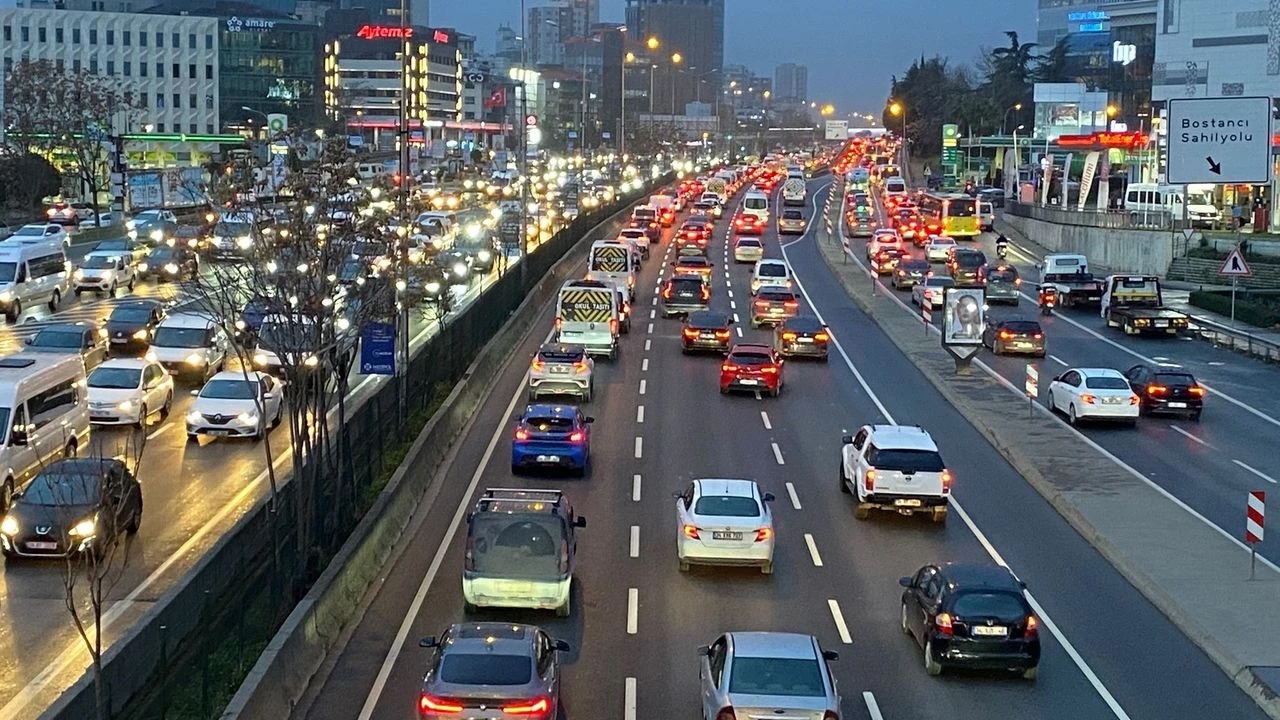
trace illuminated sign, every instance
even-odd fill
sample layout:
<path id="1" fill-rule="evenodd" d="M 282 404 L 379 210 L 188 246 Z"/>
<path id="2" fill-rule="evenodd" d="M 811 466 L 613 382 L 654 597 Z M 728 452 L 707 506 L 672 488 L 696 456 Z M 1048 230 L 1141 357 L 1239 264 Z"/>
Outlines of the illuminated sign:
<path id="1" fill-rule="evenodd" d="M 448 44 L 452 42 L 451 36 L 445 31 L 437 29 L 433 31 L 432 37 L 432 41 L 436 43 Z"/>
<path id="2" fill-rule="evenodd" d="M 366 24 L 361 26 L 356 32 L 355 36 L 362 39 L 409 39 L 413 37 L 413 27 L 399 27 L 383 26 Z"/>
<path id="3" fill-rule="evenodd" d="M 1112 61 L 1120 63 L 1126 67 L 1136 59 L 1136 46 L 1133 44 L 1123 44 L 1118 41 L 1114 41 L 1112 47 Z"/>
<path id="4" fill-rule="evenodd" d="M 235 33 L 242 32 L 247 30 L 254 31 L 266 31 L 275 29 L 277 21 L 273 20 L 254 18 L 241 18 L 237 16 L 232 16 L 225 21 L 225 25 L 228 31 Z"/>
<path id="5" fill-rule="evenodd" d="M 1068 15 L 1068 22 L 1095 21 L 1103 21 L 1111 19 L 1104 11 L 1084 11 L 1082 12 L 1070 12 Z"/>
<path id="6" fill-rule="evenodd" d="M 1100 22 L 1094 22 L 1092 23 L 1081 23 L 1079 26 L 1079 32 L 1083 33 L 1102 32 L 1104 31 L 1104 25 Z"/>
<path id="7" fill-rule="evenodd" d="M 1114 148 L 1132 150 L 1145 147 L 1149 144 L 1149 135 L 1141 132 L 1097 132 L 1087 135 L 1062 135 L 1057 138 L 1057 142 L 1060 147 L 1100 148 Z"/>

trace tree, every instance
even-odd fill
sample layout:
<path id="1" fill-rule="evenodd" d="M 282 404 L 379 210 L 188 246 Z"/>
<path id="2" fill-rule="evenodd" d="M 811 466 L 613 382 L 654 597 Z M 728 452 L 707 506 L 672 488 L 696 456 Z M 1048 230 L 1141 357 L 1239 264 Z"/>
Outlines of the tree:
<path id="1" fill-rule="evenodd" d="M 928 59 L 923 57 L 913 62 L 901 78 L 894 77 L 891 87 L 891 99 L 898 104 L 901 113 L 905 113 L 905 131 L 917 154 L 924 156 L 938 154 L 941 149 L 941 125 L 957 121 L 956 114 L 959 104 L 972 90 L 966 72 L 962 69 L 950 68 L 946 58 L 936 56 Z M 904 117 L 892 113 L 892 103 L 887 103 L 882 118 L 885 127 L 900 132 L 904 124 Z"/>
<path id="2" fill-rule="evenodd" d="M 41 198 L 51 195 L 56 195 L 60 190 L 60 180 L 56 169 L 42 156 L 24 151 L 17 147 L 0 147 L 0 207 L 9 207 L 26 214 L 37 207 Z"/>
<path id="3" fill-rule="evenodd" d="M 1038 46 L 1034 43 L 1020 43 L 1017 31 L 1006 31 L 1005 35 L 1009 38 L 1009 46 L 991 50 L 987 87 L 991 97 L 998 107 L 1007 108 L 1021 102 L 1029 106 L 1031 101 L 1031 84 L 1033 77 L 1032 65 L 1035 58 L 1034 49 Z"/>

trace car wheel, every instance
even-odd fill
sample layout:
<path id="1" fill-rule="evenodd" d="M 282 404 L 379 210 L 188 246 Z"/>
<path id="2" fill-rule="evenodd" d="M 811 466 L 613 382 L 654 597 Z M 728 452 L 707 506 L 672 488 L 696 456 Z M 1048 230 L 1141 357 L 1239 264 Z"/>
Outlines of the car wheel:
<path id="1" fill-rule="evenodd" d="M 844 473 L 843 462 L 841 462 L 838 469 L 839 489 L 844 494 L 851 494 L 851 491 Z"/>
<path id="2" fill-rule="evenodd" d="M 937 676 L 941 674 L 942 670 L 941 664 L 934 660 L 932 649 L 932 644 L 931 640 L 926 640 L 923 650 L 923 660 L 925 669 L 928 675 Z"/>
<path id="3" fill-rule="evenodd" d="M 517 476 L 521 475 L 521 466 L 516 463 L 511 463 L 511 471 L 512 475 Z"/>
<path id="4" fill-rule="evenodd" d="M 50 311 L 54 311 L 56 312 L 61 301 L 61 295 L 60 291 L 55 289 L 52 294 L 48 303 L 48 307 Z"/>
<path id="5" fill-rule="evenodd" d="M 78 299 L 80 298 L 82 294 L 82 290 L 79 288 L 75 288 L 73 291 L 75 297 Z"/>
<path id="6" fill-rule="evenodd" d="M 194 433 L 187 433 L 187 443 L 198 443 L 198 435 Z"/>
<path id="7" fill-rule="evenodd" d="M 464 613 L 469 614 L 475 614 L 478 610 L 477 606 L 474 604 L 464 600 Z"/>
<path id="8" fill-rule="evenodd" d="M 690 564 L 688 561 L 681 559 L 678 564 L 679 570 L 681 572 L 688 572 L 690 569 Z"/>
<path id="9" fill-rule="evenodd" d="M 948 509 L 945 505 L 941 507 L 934 508 L 931 515 L 932 521 L 937 524 L 944 524 L 948 515 Z"/>
<path id="10" fill-rule="evenodd" d="M 582 395 L 582 402 L 587 403 L 591 402 L 593 395 L 593 385 L 589 385 Z"/>
<path id="11" fill-rule="evenodd" d="M 1069 423 L 1073 426 L 1077 426 L 1079 422 L 1074 403 L 1069 405 L 1068 412 L 1068 419 Z"/>
<path id="12" fill-rule="evenodd" d="M 107 297 L 115 297 L 117 289 L 117 285 L 114 280 L 107 292 Z"/>
<path id="13" fill-rule="evenodd" d="M 998 356 L 1003 354 L 1005 349 L 1003 344 L 999 341 L 994 341 L 991 346 L 992 352 L 993 354 Z"/>
<path id="14" fill-rule="evenodd" d="M 719 389 L 720 390 L 720 394 L 725 395 L 727 395 L 729 391 L 729 387 L 721 385 Z"/>
<path id="15" fill-rule="evenodd" d="M 1057 410 L 1053 393 L 1049 391 L 1046 398 L 1046 404 L 1049 409 L 1051 413 L 1055 413 Z"/>
<path id="16" fill-rule="evenodd" d="M 528 400 L 531 402 L 536 402 L 538 396 L 534 389 L 530 388 L 528 391 Z"/>
<path id="17" fill-rule="evenodd" d="M 565 618 L 570 616 L 571 612 L 571 603 L 572 589 L 569 596 L 568 596 L 563 604 L 555 609 L 555 615 L 558 617 Z"/>
<path id="18" fill-rule="evenodd" d="M 901 602 L 900 621 L 900 626 L 904 634 L 908 635 L 912 635 L 908 621 L 908 610 L 905 602 Z"/>
<path id="19" fill-rule="evenodd" d="M 855 508 L 854 515 L 856 520 L 866 520 L 870 518 L 871 505 L 864 503 L 859 503 Z"/>
<path id="20" fill-rule="evenodd" d="M 134 425 L 140 429 L 145 429 L 149 415 L 149 408 L 144 404 L 142 404 L 139 413 L 137 422 Z"/>
<path id="21" fill-rule="evenodd" d="M 171 410 L 173 396 L 171 392 L 166 397 L 165 401 L 160 411 L 160 419 L 163 421 L 168 418 Z"/>
<path id="22" fill-rule="evenodd" d="M 1021 675 L 1023 679 L 1030 681 L 1035 681 L 1038 676 L 1038 666 L 1033 666 L 1022 671 Z"/>

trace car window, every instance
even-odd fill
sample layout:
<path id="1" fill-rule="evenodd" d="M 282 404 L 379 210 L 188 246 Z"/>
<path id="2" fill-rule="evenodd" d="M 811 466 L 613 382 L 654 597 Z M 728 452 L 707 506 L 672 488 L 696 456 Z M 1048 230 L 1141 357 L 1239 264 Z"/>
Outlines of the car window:
<path id="1" fill-rule="evenodd" d="M 1085 387 L 1089 389 L 1128 389 L 1128 384 L 1123 378 L 1107 376 L 1097 376 L 1085 378 Z"/>
<path id="2" fill-rule="evenodd" d="M 719 639 L 711 646 L 709 659 L 713 684 L 719 689 L 727 656 L 725 640 Z"/>
<path id="3" fill-rule="evenodd" d="M 703 286 L 703 282 L 696 278 L 678 278 L 670 281 L 673 291 L 700 291 Z"/>
<path id="4" fill-rule="evenodd" d="M 1061 382 L 1068 385 L 1075 386 L 1079 386 L 1080 382 L 1079 374 L 1075 371 L 1070 371 L 1062 376 L 1061 377 Z"/>
<path id="5" fill-rule="evenodd" d="M 720 517 L 761 517 L 761 510 L 757 501 L 752 497 L 705 495 L 697 500 L 694 509 L 695 514 L 703 516 Z"/>
<path id="6" fill-rule="evenodd" d="M 772 278 L 783 277 L 787 276 L 787 270 L 785 265 L 774 263 L 764 263 L 757 266 L 757 275 L 761 277 L 768 277 Z"/>
<path id="7" fill-rule="evenodd" d="M 532 680 L 532 664 L 528 656 L 489 653 L 481 654 L 461 653 L 453 652 L 445 655 L 440 667 L 439 676 L 442 682 L 465 685 L 488 685 L 501 686 L 524 685 Z"/>
<path id="8" fill-rule="evenodd" d="M 1169 386 L 1175 386 L 1179 387 L 1197 385 L 1194 377 L 1189 374 L 1183 373 L 1157 373 L 1155 376 L 1156 383 Z"/>
<path id="9" fill-rule="evenodd" d="M 893 470 L 906 473 L 913 472 L 940 472 L 946 468 L 941 457 L 936 451 L 912 449 L 880 449 L 873 444 L 867 455 L 867 464 L 880 469 Z"/>
<path id="10" fill-rule="evenodd" d="M 731 356 L 733 362 L 743 365 L 764 365 L 771 363 L 771 357 L 765 353 L 737 352 Z"/>
<path id="11" fill-rule="evenodd" d="M 539 359 L 545 362 L 560 363 L 574 363 L 583 359 L 584 355 L 584 351 L 576 349 L 572 350 L 544 349 L 539 351 L 538 355 Z"/>
<path id="12" fill-rule="evenodd" d="M 1028 333 L 1032 334 L 1041 332 L 1041 328 L 1037 322 L 1033 321 L 1008 321 L 1002 324 L 1002 328 L 1015 333 Z"/>
<path id="13" fill-rule="evenodd" d="M 1019 278 L 1019 274 L 1015 268 L 1010 266 L 1002 268 L 991 269 L 988 274 L 988 281 L 994 281 L 1011 282 L 1015 281 Z"/>
<path id="14" fill-rule="evenodd" d="M 534 515 L 510 515 L 503 513 L 479 513 L 473 521 L 468 538 L 475 572 L 497 577 L 532 578 L 545 578 L 560 577 L 560 551 L 567 535 L 563 521 L 556 516 L 540 514 Z"/>
<path id="15" fill-rule="evenodd" d="M 986 259 L 983 254 L 976 252 L 964 252 L 955 254 L 955 262 L 958 267 L 967 268 L 976 268 L 986 264 Z"/>
<path id="16" fill-rule="evenodd" d="M 1005 619 L 1019 617 L 1027 614 L 1027 609 L 1022 598 L 1018 595 L 1006 592 L 965 592 L 958 595 L 952 600 L 951 609 L 954 614 L 963 618 L 986 617 Z"/>
<path id="17" fill-rule="evenodd" d="M 861 450 L 868 436 L 868 431 L 865 429 L 860 429 L 853 439 L 853 444 L 856 449 Z"/>
<path id="18" fill-rule="evenodd" d="M 792 219 L 796 220 L 803 219 L 802 212 L 798 210 L 787 210 L 783 212 L 783 217 L 787 219 Z"/>
<path id="19" fill-rule="evenodd" d="M 816 659 L 738 657 L 734 657 L 728 691 L 732 693 L 797 697 L 822 697 L 827 695 L 821 669 Z"/>
<path id="20" fill-rule="evenodd" d="M 572 418 L 556 417 L 531 416 L 525 419 L 525 424 L 541 432 L 553 432 L 570 430 L 574 424 Z"/>

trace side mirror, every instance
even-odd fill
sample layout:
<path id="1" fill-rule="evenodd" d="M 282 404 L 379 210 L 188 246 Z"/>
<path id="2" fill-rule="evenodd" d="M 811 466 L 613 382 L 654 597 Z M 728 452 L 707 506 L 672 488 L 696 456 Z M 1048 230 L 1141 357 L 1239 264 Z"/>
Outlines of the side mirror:
<path id="1" fill-rule="evenodd" d="M 419 640 L 419 646 L 423 648 L 433 648 L 438 646 L 438 641 L 436 636 L 427 636 Z"/>
<path id="2" fill-rule="evenodd" d="M 828 650 L 824 650 L 822 653 L 823 658 L 828 661 L 835 661 L 839 660 L 839 653 L 835 651 Z"/>
<path id="3" fill-rule="evenodd" d="M 770 493 L 764 493 L 761 499 L 765 502 L 773 502 L 776 498 L 774 494 Z"/>
<path id="4" fill-rule="evenodd" d="M 710 647 L 705 645 L 701 646 L 697 649 L 697 654 L 704 657 L 709 656 L 710 652 Z"/>
<path id="5" fill-rule="evenodd" d="M 190 395 L 193 397 L 198 397 L 200 392 L 198 389 L 194 389 L 190 391 Z"/>
<path id="6" fill-rule="evenodd" d="M 585 528 L 587 525 L 587 519 L 583 516 L 577 516 L 574 522 L 574 526 L 578 528 Z"/>
<path id="7" fill-rule="evenodd" d="M 10 438 L 10 444 L 13 446 L 27 446 L 29 443 L 29 437 L 27 431 L 15 428 L 11 431 Z"/>
<path id="8" fill-rule="evenodd" d="M 558 639 L 554 641 L 553 647 L 556 651 L 561 652 L 567 652 L 571 651 L 571 647 L 569 643 L 563 640 Z"/>
<path id="9" fill-rule="evenodd" d="M 843 435 L 841 439 L 842 444 L 848 445 L 853 443 L 853 435 Z"/>
<path id="10" fill-rule="evenodd" d="M 898 584 L 905 588 L 909 588 L 913 587 L 913 582 L 912 578 L 907 576 L 899 577 Z"/>
<path id="11" fill-rule="evenodd" d="M 588 416 L 584 418 L 585 423 L 590 424 L 595 422 L 595 418 L 590 416 Z"/>

